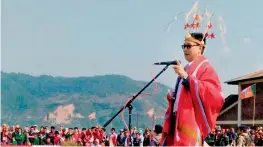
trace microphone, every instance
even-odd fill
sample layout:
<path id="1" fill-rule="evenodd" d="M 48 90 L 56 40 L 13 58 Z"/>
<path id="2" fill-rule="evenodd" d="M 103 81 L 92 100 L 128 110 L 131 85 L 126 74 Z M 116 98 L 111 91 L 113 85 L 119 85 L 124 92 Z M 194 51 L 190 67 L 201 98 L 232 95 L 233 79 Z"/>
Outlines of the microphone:
<path id="1" fill-rule="evenodd" d="M 177 61 L 169 61 L 165 62 L 159 62 L 153 64 L 155 65 L 177 65 Z M 181 63 L 180 60 L 179 63 Z"/>

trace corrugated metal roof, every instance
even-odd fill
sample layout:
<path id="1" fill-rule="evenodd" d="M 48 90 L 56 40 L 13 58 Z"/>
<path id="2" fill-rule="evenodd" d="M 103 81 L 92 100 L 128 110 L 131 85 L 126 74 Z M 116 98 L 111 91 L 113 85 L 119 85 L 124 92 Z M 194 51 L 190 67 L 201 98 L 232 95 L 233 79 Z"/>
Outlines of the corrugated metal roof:
<path id="1" fill-rule="evenodd" d="M 245 75 L 231 80 L 224 82 L 228 84 L 236 85 L 240 82 L 242 82 L 255 79 L 259 79 L 263 78 L 263 70 L 261 70 L 259 71 Z"/>

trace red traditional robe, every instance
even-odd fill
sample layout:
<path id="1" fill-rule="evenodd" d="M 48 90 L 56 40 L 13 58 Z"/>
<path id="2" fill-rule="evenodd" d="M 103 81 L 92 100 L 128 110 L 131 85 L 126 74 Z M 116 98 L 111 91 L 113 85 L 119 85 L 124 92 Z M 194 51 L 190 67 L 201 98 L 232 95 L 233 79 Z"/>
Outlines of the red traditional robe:
<path id="1" fill-rule="evenodd" d="M 110 137 L 111 146 L 117 146 L 117 134 L 116 133 L 112 133 L 111 132 Z"/>
<path id="2" fill-rule="evenodd" d="M 203 141 L 208 134 L 215 125 L 220 110 L 224 103 L 224 99 L 219 79 L 217 74 L 208 61 L 203 55 L 200 58 L 192 62 L 187 72 L 189 77 L 184 81 L 182 86 L 176 114 L 176 119 L 175 124 L 170 124 L 171 122 L 172 104 L 170 99 L 168 99 L 168 108 L 165 115 L 165 120 L 161 142 L 161 145 L 172 146 L 203 146 Z M 171 128 L 171 125 L 175 125 L 174 136 L 169 136 L 169 132 Z"/>

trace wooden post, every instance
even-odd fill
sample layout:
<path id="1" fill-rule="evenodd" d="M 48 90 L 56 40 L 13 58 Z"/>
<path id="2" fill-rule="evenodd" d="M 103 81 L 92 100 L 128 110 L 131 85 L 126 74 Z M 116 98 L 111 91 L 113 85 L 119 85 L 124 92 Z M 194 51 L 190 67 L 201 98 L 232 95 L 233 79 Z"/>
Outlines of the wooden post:
<path id="1" fill-rule="evenodd" d="M 242 112 L 241 114 L 242 108 L 242 99 L 240 97 L 241 89 L 241 85 L 239 82 L 238 89 L 238 114 L 237 112 L 238 116 L 238 124 L 236 125 L 240 126 L 241 125 L 241 121 L 242 117 L 241 118 Z"/>
<path id="2" fill-rule="evenodd" d="M 253 113 L 253 127 L 254 125 L 255 118 L 256 104 L 256 93 L 254 96 L 254 100 Z"/>

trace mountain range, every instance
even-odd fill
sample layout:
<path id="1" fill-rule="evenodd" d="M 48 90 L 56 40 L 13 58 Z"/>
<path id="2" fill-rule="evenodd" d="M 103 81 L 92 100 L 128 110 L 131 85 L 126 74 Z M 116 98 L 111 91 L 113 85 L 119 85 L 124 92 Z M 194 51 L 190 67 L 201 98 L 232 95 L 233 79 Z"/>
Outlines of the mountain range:
<path id="1" fill-rule="evenodd" d="M 122 75 L 108 75 L 88 77 L 55 77 L 47 75 L 36 76 L 20 73 L 11 73 L 1 72 L 1 122 L 11 125 L 18 124 L 22 126 L 28 126 L 36 124 L 40 126 L 43 125 L 56 125 L 54 126 L 64 125 L 68 127 L 90 127 L 96 125 L 103 125 L 124 105 L 127 100 L 147 84 L 145 81 L 137 81 Z M 162 123 L 164 114 L 167 104 L 165 97 L 166 96 L 168 87 L 159 83 L 151 84 L 144 92 L 152 92 L 155 85 L 159 88 L 153 95 L 145 95 L 141 94 L 133 103 L 132 118 L 132 125 L 141 128 L 152 127 L 153 120 L 145 113 L 152 108 L 154 108 L 156 118 L 153 123 Z M 121 115 L 118 115 L 106 128 L 114 127 L 119 129 L 124 127 L 124 123 L 122 122 Z M 96 119 L 90 120 L 88 116 L 94 111 L 96 114 Z M 127 124 L 128 124 L 128 109 L 124 113 L 124 117 Z"/>

